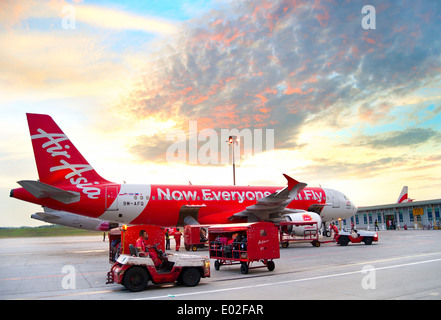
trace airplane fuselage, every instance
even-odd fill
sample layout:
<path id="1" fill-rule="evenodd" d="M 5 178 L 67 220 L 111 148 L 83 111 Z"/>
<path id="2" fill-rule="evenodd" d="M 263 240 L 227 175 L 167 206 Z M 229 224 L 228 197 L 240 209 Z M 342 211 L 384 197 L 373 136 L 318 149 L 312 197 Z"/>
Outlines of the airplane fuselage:
<path id="1" fill-rule="evenodd" d="M 283 188 L 280 187 L 268 186 L 232 186 L 194 185 L 153 185 L 111 184 L 95 186 L 93 195 L 81 194 L 81 200 L 75 203 L 65 204 L 53 199 L 38 199 L 23 188 L 13 189 L 11 195 L 15 198 L 41 205 L 57 210 L 70 212 L 107 221 L 129 224 L 151 224 L 163 226 L 171 226 L 182 225 L 183 218 L 188 215 L 193 216 L 200 224 L 215 224 L 232 222 L 228 219 L 234 214 L 256 203 L 257 199 L 265 197 Z M 323 188 L 305 187 L 298 195 L 286 208 L 309 211 L 313 205 L 324 205 L 320 214 L 324 222 L 348 218 L 356 213 L 357 207 L 339 191 Z M 63 189 L 74 192 L 79 192 L 79 188 L 75 186 L 64 186 Z"/>

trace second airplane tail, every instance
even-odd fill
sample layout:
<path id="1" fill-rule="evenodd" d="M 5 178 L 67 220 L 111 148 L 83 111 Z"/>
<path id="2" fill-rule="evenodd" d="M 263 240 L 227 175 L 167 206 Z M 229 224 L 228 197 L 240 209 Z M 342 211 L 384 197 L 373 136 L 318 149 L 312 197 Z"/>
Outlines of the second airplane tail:
<path id="1" fill-rule="evenodd" d="M 65 184 L 70 185 L 74 185 L 82 189 L 90 188 L 91 190 L 96 185 L 109 182 L 99 175 L 81 154 L 69 139 L 50 116 L 41 114 L 35 114 L 27 113 L 27 118 L 40 182 L 50 185 Z"/>
<path id="2" fill-rule="evenodd" d="M 408 196 L 408 186 L 404 186 L 398 198 L 397 203 L 399 203 L 408 202 L 409 201 Z"/>

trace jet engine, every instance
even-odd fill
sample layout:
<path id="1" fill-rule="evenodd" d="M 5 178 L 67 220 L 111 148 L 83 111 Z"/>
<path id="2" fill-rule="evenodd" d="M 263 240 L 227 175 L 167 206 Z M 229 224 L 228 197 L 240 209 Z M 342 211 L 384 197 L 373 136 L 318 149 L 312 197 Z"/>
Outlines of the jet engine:
<path id="1" fill-rule="evenodd" d="M 316 232 L 317 229 L 320 230 L 322 222 L 321 217 L 316 213 L 308 211 L 300 211 L 300 212 L 288 214 L 284 215 L 285 221 L 300 222 L 317 222 L 317 225 L 287 225 L 281 230 L 286 233 L 291 235 L 302 236 L 306 235 L 305 232 L 309 234 L 309 232 Z"/>

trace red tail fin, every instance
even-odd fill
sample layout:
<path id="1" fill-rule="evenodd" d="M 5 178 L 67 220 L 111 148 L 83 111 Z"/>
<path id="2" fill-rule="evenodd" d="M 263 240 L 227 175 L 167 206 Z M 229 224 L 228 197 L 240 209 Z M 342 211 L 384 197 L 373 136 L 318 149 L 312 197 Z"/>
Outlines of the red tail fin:
<path id="1" fill-rule="evenodd" d="M 94 189 L 94 185 L 108 182 L 99 175 L 86 160 L 49 115 L 33 114 L 28 113 L 27 116 L 30 133 L 37 167 L 39 176 L 41 182 L 51 185 L 61 184 L 74 185 L 83 189 L 89 188 Z"/>
<path id="2" fill-rule="evenodd" d="M 409 202 L 408 195 L 408 186 L 404 186 L 398 198 L 397 203 L 402 203 Z"/>

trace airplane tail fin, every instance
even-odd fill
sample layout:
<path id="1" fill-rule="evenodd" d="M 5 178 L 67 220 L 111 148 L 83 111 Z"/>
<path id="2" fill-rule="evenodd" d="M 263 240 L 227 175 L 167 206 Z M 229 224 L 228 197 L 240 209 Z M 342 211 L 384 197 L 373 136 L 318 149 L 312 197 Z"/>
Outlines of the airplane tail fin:
<path id="1" fill-rule="evenodd" d="M 69 139 L 50 116 L 41 114 L 35 114 L 27 113 L 27 118 L 40 182 L 50 185 L 62 184 L 65 183 L 73 185 L 93 186 L 97 184 L 107 183 L 108 181 L 102 178 L 93 168 L 81 154 Z"/>
<path id="2" fill-rule="evenodd" d="M 401 192 L 397 201 L 397 203 L 399 203 L 408 202 L 409 198 L 408 200 L 408 186 L 404 186 Z"/>

